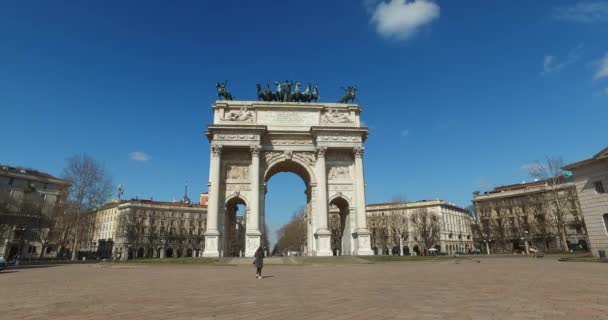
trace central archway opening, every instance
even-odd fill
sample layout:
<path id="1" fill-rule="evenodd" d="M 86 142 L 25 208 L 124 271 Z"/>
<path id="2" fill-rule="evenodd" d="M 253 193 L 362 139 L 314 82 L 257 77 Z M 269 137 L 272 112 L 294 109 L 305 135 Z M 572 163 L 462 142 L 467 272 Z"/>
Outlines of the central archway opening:
<path id="1" fill-rule="evenodd" d="M 312 248 L 311 237 L 311 197 L 310 176 L 303 166 L 293 161 L 287 160 L 270 166 L 265 175 L 264 179 L 266 187 L 263 205 L 263 215 L 262 220 L 265 225 L 265 234 L 267 238 L 273 255 L 308 255 Z"/>

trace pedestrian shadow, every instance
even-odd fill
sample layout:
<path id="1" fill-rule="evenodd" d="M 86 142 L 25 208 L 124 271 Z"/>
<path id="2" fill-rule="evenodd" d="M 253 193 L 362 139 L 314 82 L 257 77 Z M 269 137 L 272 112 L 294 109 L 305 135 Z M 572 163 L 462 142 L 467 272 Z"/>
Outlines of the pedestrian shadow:
<path id="1" fill-rule="evenodd" d="M 275 276 L 262 276 L 263 279 L 267 278 L 271 278 Z"/>

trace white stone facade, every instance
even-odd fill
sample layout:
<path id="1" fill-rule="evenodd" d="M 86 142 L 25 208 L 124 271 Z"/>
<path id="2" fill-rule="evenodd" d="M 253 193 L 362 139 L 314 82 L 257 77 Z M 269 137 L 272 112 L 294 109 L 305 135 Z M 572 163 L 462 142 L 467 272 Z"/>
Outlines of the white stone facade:
<path id="1" fill-rule="evenodd" d="M 608 255 L 608 147 L 592 157 L 592 158 L 568 165 L 565 169 L 570 170 L 573 174 L 574 179 L 582 211 L 585 221 L 590 242 L 591 250 L 594 256 L 598 257 L 601 249 Z"/>
<path id="2" fill-rule="evenodd" d="M 367 128 L 360 126 L 360 106 L 352 104 L 267 102 L 253 101 L 218 101 L 212 107 L 214 111 L 214 124 L 209 126 L 206 134 L 211 144 L 208 211 L 209 215 L 206 233 L 205 256 L 216 257 L 229 248 L 225 240 L 227 209 L 236 204 L 246 204 L 246 256 L 252 256 L 260 245 L 265 219 L 265 197 L 266 183 L 277 172 L 293 172 L 302 178 L 306 185 L 308 235 L 307 254 L 321 256 L 333 255 L 330 249 L 330 232 L 328 228 L 328 205 L 339 203 L 348 217 L 348 230 L 344 231 L 350 235 L 347 248 L 349 254 L 371 255 L 369 236 L 365 216 L 365 197 L 363 167 L 363 145 L 368 133 Z"/>
<path id="3" fill-rule="evenodd" d="M 395 215 L 402 216 L 406 218 L 408 228 L 407 237 L 403 242 L 405 255 L 412 254 L 422 251 L 424 246 L 418 238 L 417 240 L 415 227 L 411 222 L 412 215 L 418 210 L 424 208 L 430 213 L 438 216 L 440 230 L 439 243 L 435 244 L 440 246 L 439 252 L 447 254 L 468 253 L 474 249 L 471 226 L 472 218 L 466 210 L 453 204 L 447 203 L 442 200 L 427 200 L 429 201 L 406 202 L 387 203 L 371 204 L 367 206 L 367 215 L 370 222 L 384 216 L 389 217 Z M 399 245 L 396 240 L 382 241 L 376 237 L 372 246 L 375 254 L 396 254 L 397 250 L 400 254 Z M 389 231 L 389 239 L 392 238 Z M 376 235 L 377 231 L 372 233 Z"/>

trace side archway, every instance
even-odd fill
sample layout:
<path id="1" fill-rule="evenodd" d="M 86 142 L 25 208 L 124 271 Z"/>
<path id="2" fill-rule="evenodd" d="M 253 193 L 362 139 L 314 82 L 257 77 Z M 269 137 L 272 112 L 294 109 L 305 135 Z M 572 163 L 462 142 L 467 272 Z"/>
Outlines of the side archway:
<path id="1" fill-rule="evenodd" d="M 225 204 L 225 213 L 223 219 L 223 232 L 224 238 L 223 245 L 224 256 L 231 257 L 238 257 L 245 251 L 245 229 L 246 221 L 249 219 L 248 214 L 248 200 L 238 192 L 235 192 L 227 197 Z M 239 212 L 244 215 L 239 216 Z"/>

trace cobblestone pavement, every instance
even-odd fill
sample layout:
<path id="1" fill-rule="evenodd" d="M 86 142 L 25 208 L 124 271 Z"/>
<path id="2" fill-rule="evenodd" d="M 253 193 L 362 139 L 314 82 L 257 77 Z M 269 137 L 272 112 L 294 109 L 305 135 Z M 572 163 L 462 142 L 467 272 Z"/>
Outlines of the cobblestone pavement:
<path id="1" fill-rule="evenodd" d="M 515 258 L 482 258 L 480 262 L 414 262 L 367 265 L 319 266 L 270 266 L 264 269 L 264 280 L 255 280 L 253 266 L 223 266 L 165 265 L 138 266 L 120 265 L 79 265 L 11 270 L 0 273 L 0 319 L 449 319 L 608 319 L 608 264 L 594 263 L 564 263 L 549 259 Z"/>

